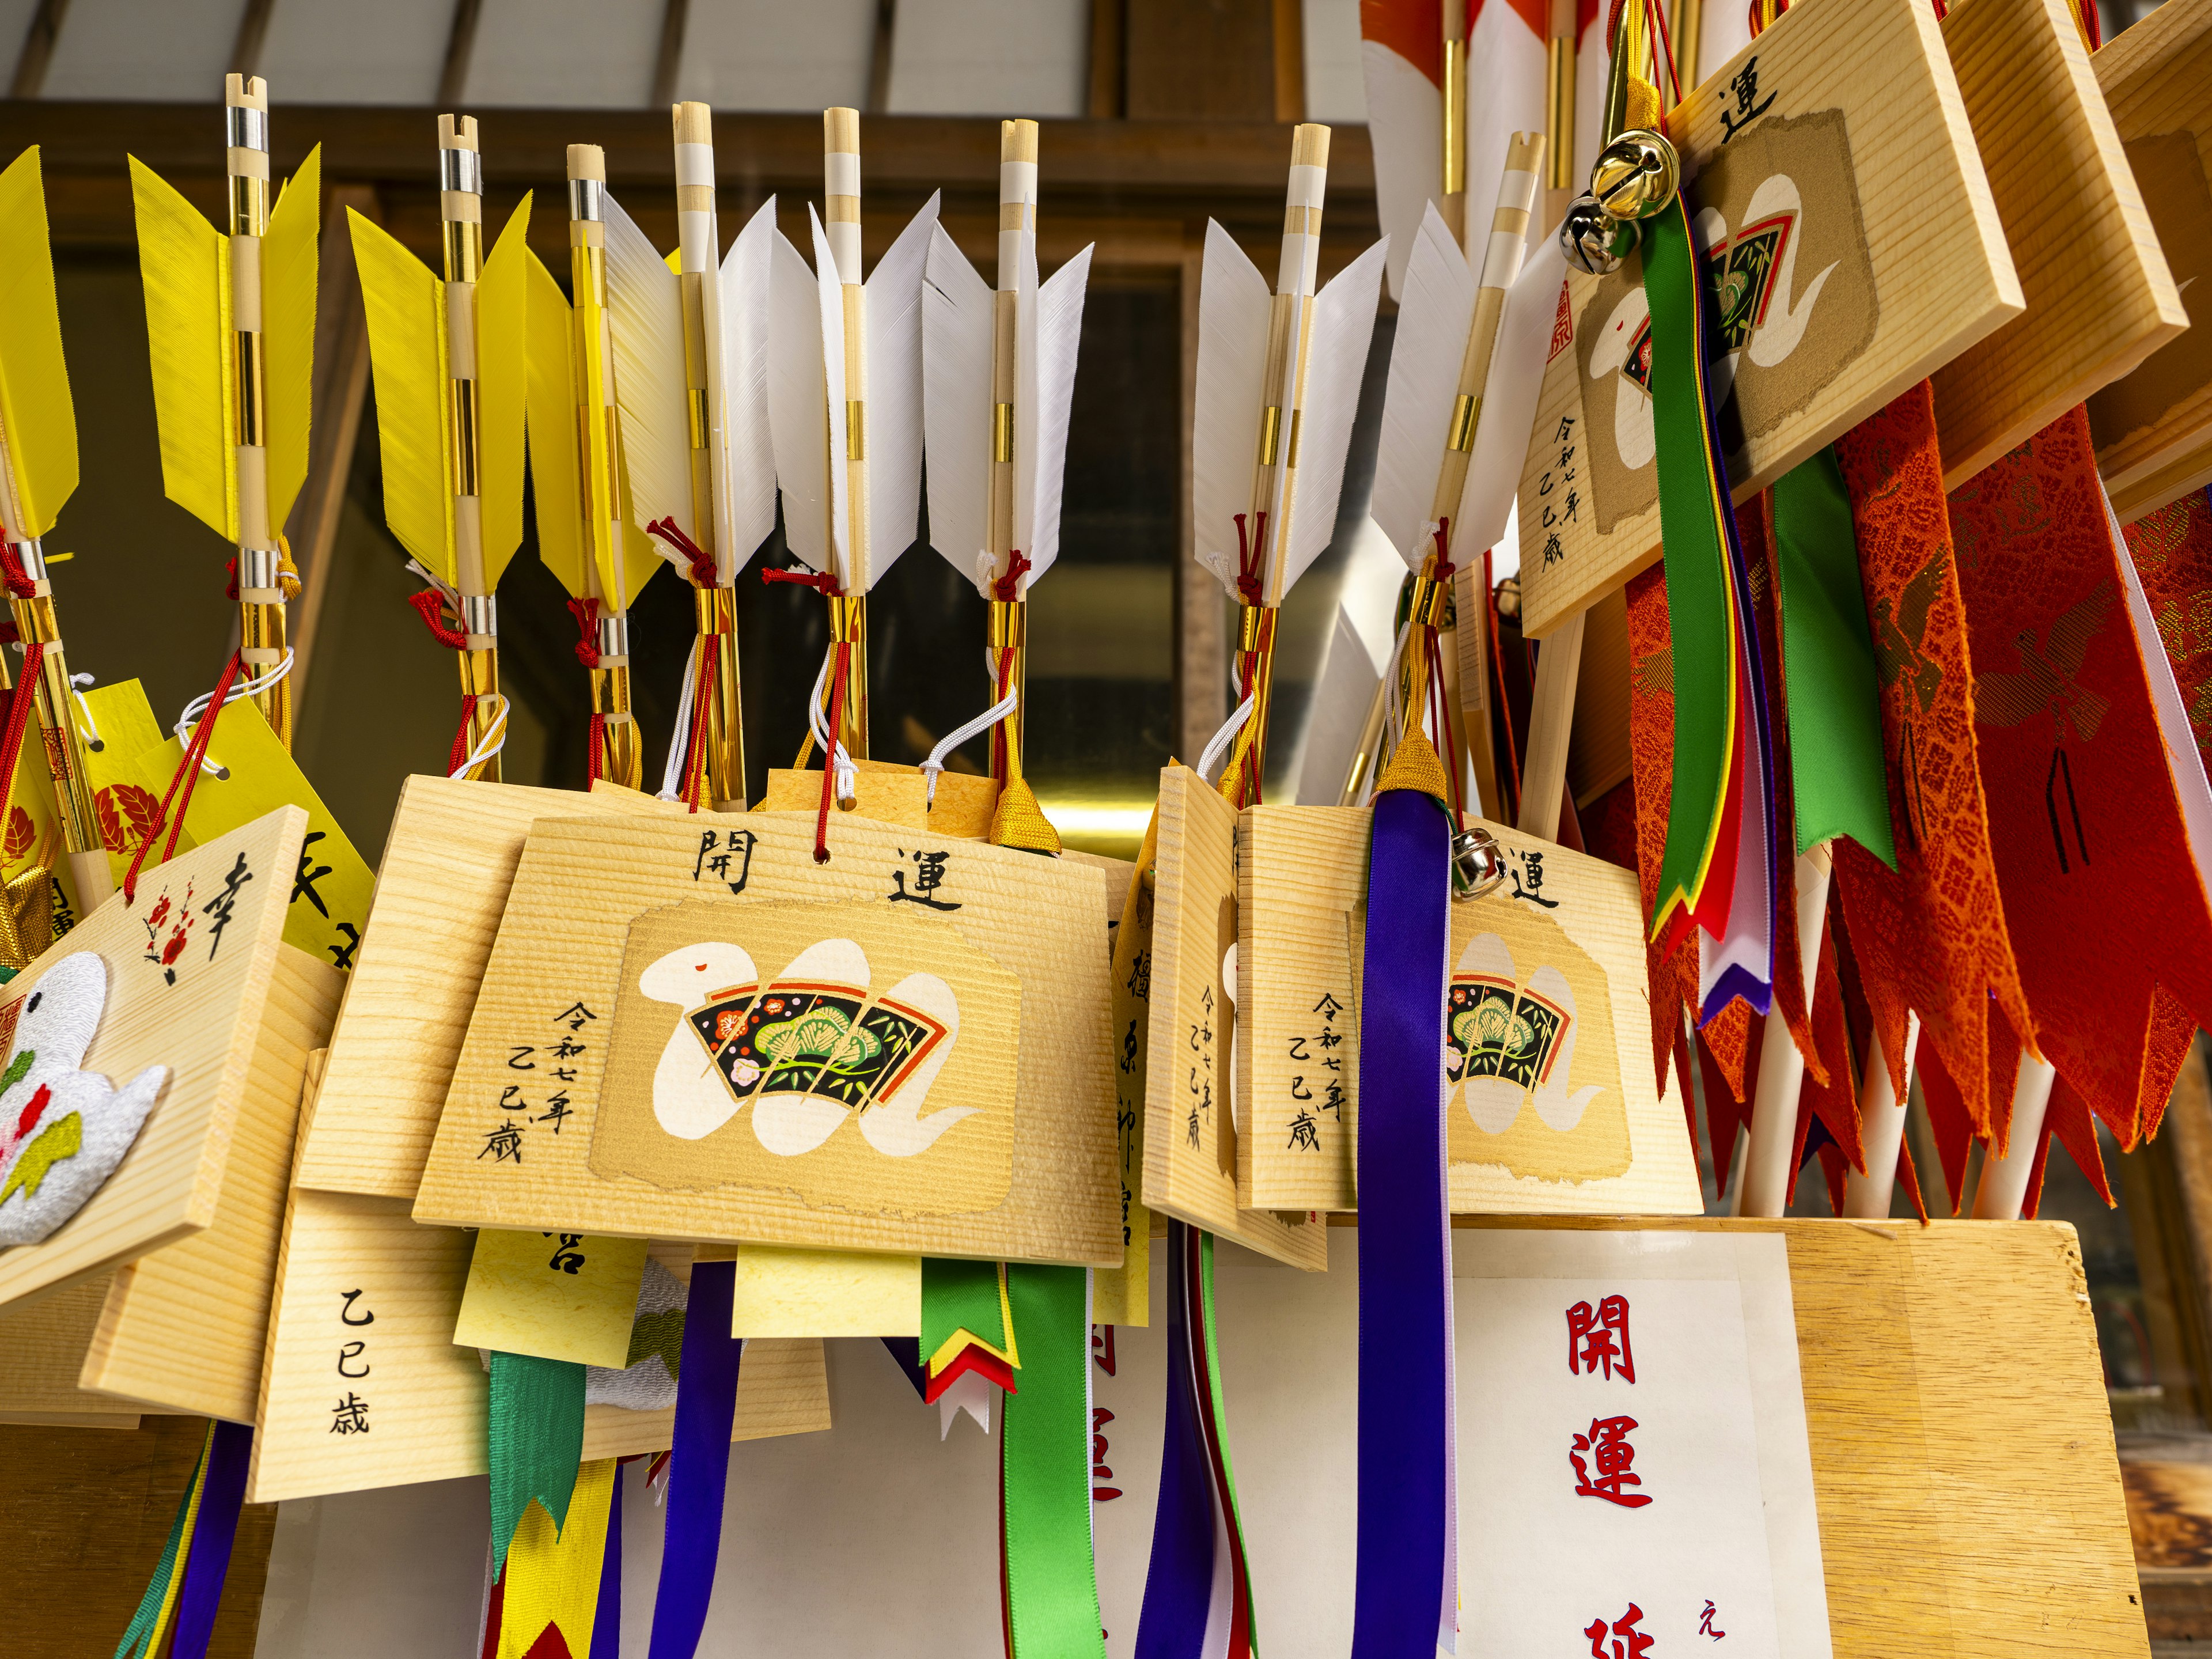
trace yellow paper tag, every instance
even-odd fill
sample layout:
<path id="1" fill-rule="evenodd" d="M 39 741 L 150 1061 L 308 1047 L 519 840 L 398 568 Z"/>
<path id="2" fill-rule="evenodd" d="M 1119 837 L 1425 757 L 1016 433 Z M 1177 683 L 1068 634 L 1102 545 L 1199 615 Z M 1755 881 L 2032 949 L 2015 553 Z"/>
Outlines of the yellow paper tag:
<path id="1" fill-rule="evenodd" d="M 119 887 L 133 856 L 155 828 L 173 769 L 161 760 L 165 740 L 139 681 L 134 679 L 93 689 L 84 693 L 86 780 L 94 797 L 96 824 L 107 854 L 112 883 Z M 196 844 L 188 833 L 179 836 L 178 852 L 186 851 Z M 149 864 L 160 855 L 160 848 L 149 856 Z"/>
<path id="2" fill-rule="evenodd" d="M 194 784 L 177 851 L 218 838 L 286 805 L 298 805 L 310 815 L 301 860 L 294 873 L 284 936 L 286 942 L 343 969 L 351 969 L 373 891 L 374 876 L 250 699 L 240 699 L 224 708 L 209 739 L 206 769 Z M 115 880 L 119 884 L 131 857 L 159 820 L 161 805 L 183 757 L 183 741 L 173 735 L 159 738 L 148 704 L 135 681 L 90 693 L 103 738 L 103 752 L 88 757 L 95 802 Z"/>
<path id="3" fill-rule="evenodd" d="M 487 1229 L 478 1233 L 453 1337 L 454 1344 L 617 1369 L 626 1364 L 647 1249 L 647 1240 L 549 1232 L 511 1232 Z"/>
<path id="4" fill-rule="evenodd" d="M 736 1250 L 732 1335 L 735 1337 L 880 1336 L 920 1335 L 921 1274 L 920 1257 L 745 1244 Z"/>

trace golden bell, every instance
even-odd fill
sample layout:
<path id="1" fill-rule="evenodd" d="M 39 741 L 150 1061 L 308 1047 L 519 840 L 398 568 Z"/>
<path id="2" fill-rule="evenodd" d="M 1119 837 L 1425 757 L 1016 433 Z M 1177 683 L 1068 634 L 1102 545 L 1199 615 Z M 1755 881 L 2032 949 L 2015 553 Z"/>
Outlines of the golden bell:
<path id="1" fill-rule="evenodd" d="M 1635 222 L 1611 217 L 1589 193 L 1583 194 L 1570 206 L 1559 230 L 1560 244 L 1570 265 L 1592 276 L 1606 276 L 1619 269 L 1640 240 L 1640 228 Z"/>
<path id="2" fill-rule="evenodd" d="M 1603 211 L 1614 219 L 1627 222 L 1646 219 L 1662 211 L 1676 193 L 1680 179 L 1680 163 L 1676 150 L 1662 135 L 1645 130 L 1631 130 L 1621 134 L 1602 149 L 1593 168 L 1590 193 Z"/>

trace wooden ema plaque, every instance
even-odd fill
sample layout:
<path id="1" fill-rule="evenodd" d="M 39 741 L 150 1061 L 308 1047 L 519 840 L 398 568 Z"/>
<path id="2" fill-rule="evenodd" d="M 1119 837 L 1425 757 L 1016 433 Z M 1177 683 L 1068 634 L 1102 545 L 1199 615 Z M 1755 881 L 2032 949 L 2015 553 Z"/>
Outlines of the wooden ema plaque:
<path id="1" fill-rule="evenodd" d="M 80 952 L 95 952 L 107 967 L 107 998 L 82 1066 L 118 1084 L 156 1064 L 171 1072 L 153 1111 L 112 1175 L 70 1219 L 42 1242 L 0 1253 L 0 1297 L 10 1302 L 112 1274 L 88 1340 L 53 1363 L 77 1360 L 77 1388 L 146 1405 L 251 1421 L 302 1077 L 309 1053 L 325 1041 L 343 982 L 337 970 L 282 942 L 285 907 L 307 825 L 306 813 L 289 806 L 142 874 L 135 904 L 112 897 L 9 985 L 9 1016 L 22 1009 L 55 965 Z"/>
<path id="2" fill-rule="evenodd" d="M 1095 928 L 1105 904 L 1103 875 L 1081 865 L 964 842 L 937 845 L 908 830 L 832 812 L 828 863 L 815 863 L 813 813 L 540 821 L 528 836 L 414 1207 L 424 1223 L 1115 1266 L 1121 1261 L 1105 952 Z"/>
<path id="3" fill-rule="evenodd" d="M 476 1235 L 457 1229 L 417 1225 L 398 1200 L 298 1189 L 289 1214 L 261 1388 L 246 1498 L 262 1502 L 484 1474 L 489 1380 L 477 1351 L 453 1345 L 453 1326 Z M 828 1429 L 830 1419 L 820 1340 L 762 1339 L 749 1341 L 739 1377 L 733 1441 Z M 673 1407 L 648 1412 L 596 1404 L 586 1407 L 585 1460 L 665 1449 L 672 1443 Z"/>
<path id="4" fill-rule="evenodd" d="M 2124 375 L 2187 327 L 2187 318 L 2066 0 L 1966 0 L 1953 7 L 1942 26 L 2027 304 L 2027 312 L 1963 352 L 1932 376 L 1947 489 L 1954 489 L 2067 410 Z"/>
<path id="5" fill-rule="evenodd" d="M 1504 852 L 1507 884 L 1486 897 L 1452 903 L 1444 1063 L 1450 1205 L 1454 1213 L 1698 1213 L 1703 1202 L 1679 1093 L 1657 1094 L 1651 1057 L 1640 902 L 1634 873 L 1498 824 L 1484 823 Z M 1239 1150 L 1251 1206 L 1356 1212 L 1358 1018 L 1370 812 L 1366 809 L 1261 805 L 1242 815 L 1237 1089 L 1246 1097 Z"/>
<path id="6" fill-rule="evenodd" d="M 1728 355 L 1711 371 L 1729 394 L 1719 417 L 1735 499 L 1747 499 L 2021 311 L 2023 301 L 1942 34 L 1923 0 L 1804 0 L 1686 98 L 1668 117 L 1698 239 L 1721 272 L 1717 323 Z M 1638 258 L 1609 277 L 1570 276 L 1551 345 L 1519 493 L 1523 631 L 1546 635 L 1657 559 L 1660 532 L 1645 305 Z"/>
<path id="7" fill-rule="evenodd" d="M 412 1200 L 526 834 L 538 818 L 599 812 L 637 817 L 667 814 L 668 806 L 652 797 L 620 788 L 591 793 L 416 775 L 405 780 L 378 874 L 375 895 L 331 1046 L 316 1133 L 304 1150 L 298 1183 L 313 1188 Z"/>
<path id="8" fill-rule="evenodd" d="M 1239 970 L 1229 955 L 1238 938 L 1237 812 L 1195 772 L 1180 764 L 1163 769 L 1156 816 L 1156 873 L 1150 963 L 1139 1199 L 1146 1207 L 1205 1229 L 1293 1267 L 1319 1272 L 1327 1267 L 1326 1227 L 1303 1205 L 1285 1213 L 1239 1206 L 1240 1127 L 1233 1119 L 1232 1059 L 1239 1042 L 1235 1006 Z"/>
<path id="9" fill-rule="evenodd" d="M 2171 0 L 2094 54 L 2091 64 L 2164 255 L 2187 307 L 2191 286 L 2212 275 L 2212 0 Z M 2089 398 L 2089 416 L 2100 471 L 2123 523 L 2132 520 L 2212 479 L 2212 330 L 2193 330 L 2155 350 L 2133 372 Z"/>

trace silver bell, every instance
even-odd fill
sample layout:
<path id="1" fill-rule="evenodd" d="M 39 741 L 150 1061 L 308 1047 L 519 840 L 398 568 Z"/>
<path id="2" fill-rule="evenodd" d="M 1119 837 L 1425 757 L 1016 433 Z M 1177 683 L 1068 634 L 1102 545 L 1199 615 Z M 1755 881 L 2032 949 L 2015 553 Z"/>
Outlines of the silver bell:
<path id="1" fill-rule="evenodd" d="M 1560 244 L 1570 265 L 1589 275 L 1603 276 L 1618 270 L 1640 242 L 1640 228 L 1635 222 L 1618 219 L 1607 214 L 1587 191 L 1571 204 L 1559 230 Z"/>
<path id="2" fill-rule="evenodd" d="M 1503 884 L 1506 874 L 1501 848 L 1488 831 L 1474 827 L 1455 835 L 1450 844 L 1453 898 L 1462 901 L 1482 897 Z"/>

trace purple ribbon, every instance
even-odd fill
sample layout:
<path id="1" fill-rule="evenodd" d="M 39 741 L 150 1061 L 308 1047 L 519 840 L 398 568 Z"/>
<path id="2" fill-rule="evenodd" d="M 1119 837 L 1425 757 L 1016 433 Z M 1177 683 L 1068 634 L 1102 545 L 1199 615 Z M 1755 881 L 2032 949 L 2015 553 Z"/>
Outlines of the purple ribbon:
<path id="1" fill-rule="evenodd" d="M 1169 1284 L 1169 1355 L 1162 1466 L 1147 1580 L 1134 1649 L 1135 1659 L 1199 1659 L 1206 1635 L 1212 1590 L 1215 1529 L 1212 1472 L 1200 1416 L 1188 1285 L 1188 1230 L 1183 1223 L 1170 1220 L 1164 1258 Z"/>
<path id="2" fill-rule="evenodd" d="M 215 1424 L 198 1510 L 175 1616 L 173 1659 L 204 1659 L 222 1596 L 243 1499 L 253 1431 L 251 1426 L 219 1420 Z"/>
<path id="3" fill-rule="evenodd" d="M 621 1659 L 623 1504 L 624 1465 L 618 1462 L 615 1468 L 602 1570 L 588 1659 Z"/>
<path id="4" fill-rule="evenodd" d="M 734 1261 L 716 1261 L 695 1265 L 689 1290 L 681 1352 L 672 1458 L 668 1469 L 663 1553 L 649 1647 L 649 1659 L 693 1659 L 706 1620 L 719 1552 L 742 1341 L 732 1337 Z"/>
<path id="5" fill-rule="evenodd" d="M 1443 1018 L 1449 971 L 1449 821 L 1433 797 L 1411 790 L 1392 790 L 1376 798 L 1362 991 L 1357 1146 L 1359 1311 L 1357 1554 L 1352 1659 L 1433 1659 L 1444 1621 L 1455 1620 L 1452 1468 L 1450 1229 L 1446 1165 Z"/>

